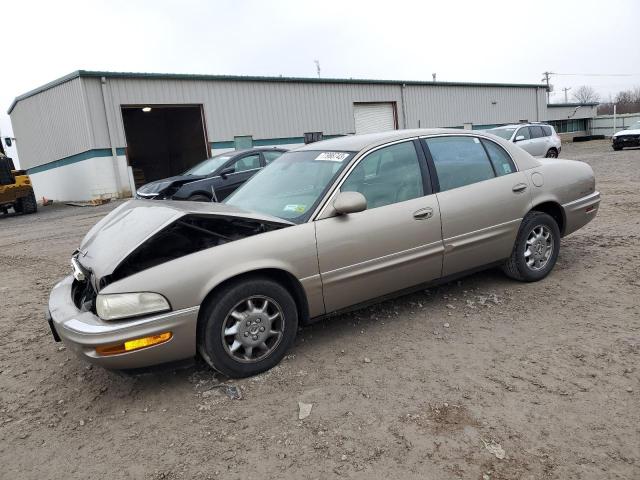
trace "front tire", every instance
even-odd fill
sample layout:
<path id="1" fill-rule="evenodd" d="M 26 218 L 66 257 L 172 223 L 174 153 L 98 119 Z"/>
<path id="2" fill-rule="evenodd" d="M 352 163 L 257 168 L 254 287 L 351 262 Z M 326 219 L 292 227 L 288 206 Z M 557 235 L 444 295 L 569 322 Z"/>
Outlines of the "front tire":
<path id="1" fill-rule="evenodd" d="M 558 157 L 558 153 L 557 149 L 553 148 L 552 148 L 548 150 L 545 156 L 545 158 L 556 158 Z"/>
<path id="2" fill-rule="evenodd" d="M 618 146 L 614 146 L 612 147 L 614 151 L 618 151 L 622 150 L 622 147 Z"/>
<path id="3" fill-rule="evenodd" d="M 282 285 L 267 278 L 253 277 L 233 282 L 223 287 L 206 301 L 201 312 L 198 328 L 198 351 L 203 359 L 214 369 L 230 378 L 239 378 L 251 376 L 266 371 L 279 363 L 293 343 L 297 332 L 298 322 L 298 314 L 296 304 L 292 296 Z"/>
<path id="4" fill-rule="evenodd" d="M 559 253 L 560 243 L 560 230 L 555 220 L 549 215 L 542 212 L 532 211 L 525 216 L 519 230 L 511 255 L 502 268 L 507 276 L 518 281 L 533 282 L 545 278 L 551 271 L 555 265 Z"/>

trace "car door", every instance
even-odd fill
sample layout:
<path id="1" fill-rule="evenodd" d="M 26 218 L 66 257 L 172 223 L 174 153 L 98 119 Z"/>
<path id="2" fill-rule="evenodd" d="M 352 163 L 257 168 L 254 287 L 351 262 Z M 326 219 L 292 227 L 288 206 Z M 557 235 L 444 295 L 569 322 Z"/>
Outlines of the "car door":
<path id="1" fill-rule="evenodd" d="M 441 275 L 443 247 L 441 237 L 440 214 L 436 197 L 432 194 L 424 154 L 417 141 L 404 141 L 375 149 L 359 160 L 340 186 L 340 191 L 358 191 L 366 197 L 368 206 L 365 211 L 341 216 L 329 215 L 328 219 L 323 215 L 332 210 L 331 201 L 315 222 L 319 265 L 326 311 L 331 312 L 434 279 Z"/>
<path id="2" fill-rule="evenodd" d="M 232 160 L 222 169 L 225 175 L 221 175 L 215 186 L 216 195 L 219 201 L 224 199 L 261 169 L 260 153 L 256 152 L 243 155 Z"/>
<path id="3" fill-rule="evenodd" d="M 547 143 L 548 137 L 546 137 L 543 130 L 541 126 L 529 126 L 530 138 L 530 150 L 528 150 L 531 155 L 538 157 L 542 157 L 546 154 L 547 148 Z"/>
<path id="4" fill-rule="evenodd" d="M 529 127 L 525 126 L 518 129 L 518 130 L 514 136 L 514 141 L 518 146 L 532 155 L 534 155 L 533 152 L 535 149 L 532 143 Z"/>
<path id="5" fill-rule="evenodd" d="M 444 249 L 443 276 L 466 271 L 505 259 L 510 255 L 522 219 L 531 206 L 528 181 L 525 175 L 517 170 L 507 151 L 494 141 L 473 136 L 439 136 L 424 139 L 423 144 L 430 162 L 437 175 L 437 198 L 440 208 Z"/>

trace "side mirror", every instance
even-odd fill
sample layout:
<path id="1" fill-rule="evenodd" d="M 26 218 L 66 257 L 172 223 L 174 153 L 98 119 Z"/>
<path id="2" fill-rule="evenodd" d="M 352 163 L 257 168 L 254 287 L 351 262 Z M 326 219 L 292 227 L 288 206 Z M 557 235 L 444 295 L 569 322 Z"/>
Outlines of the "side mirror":
<path id="1" fill-rule="evenodd" d="M 342 215 L 364 211 L 367 207 L 367 200 L 360 192 L 339 192 L 333 202 L 333 206 L 336 212 Z"/>
<path id="2" fill-rule="evenodd" d="M 6 137 L 5 139 L 5 143 L 7 147 L 11 147 L 12 145 L 12 139 L 10 137 Z"/>
<path id="3" fill-rule="evenodd" d="M 234 173 L 234 167 L 227 167 L 220 172 L 220 176 L 224 179 L 226 179 L 228 175 Z"/>
<path id="4" fill-rule="evenodd" d="M 520 141 L 525 140 L 525 139 L 524 135 L 519 135 L 515 137 L 514 142 L 516 142 Z"/>

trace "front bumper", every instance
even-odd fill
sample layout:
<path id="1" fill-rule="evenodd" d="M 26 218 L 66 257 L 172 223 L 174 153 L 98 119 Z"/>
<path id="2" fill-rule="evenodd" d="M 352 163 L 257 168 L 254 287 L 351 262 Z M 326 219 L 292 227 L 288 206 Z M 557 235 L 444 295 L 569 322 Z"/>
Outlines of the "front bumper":
<path id="1" fill-rule="evenodd" d="M 88 361 L 110 369 L 131 369 L 145 367 L 194 357 L 196 353 L 196 330 L 199 307 L 195 307 L 132 319 L 105 322 L 91 312 L 82 312 L 73 304 L 71 292 L 73 277 L 69 276 L 58 283 L 53 289 L 50 295 L 48 309 L 48 320 L 55 338 L 56 333 L 64 344 L 78 355 Z M 120 344 L 125 341 L 159 334 L 168 331 L 172 332 L 172 338 L 167 342 L 138 350 L 119 354 L 103 356 L 96 353 L 95 347 Z"/>
<path id="2" fill-rule="evenodd" d="M 640 137 L 634 136 L 623 136 L 619 137 L 613 137 L 612 141 L 613 147 L 635 147 L 640 146 Z"/>
<path id="3" fill-rule="evenodd" d="M 595 218 L 600 204 L 600 193 L 596 191 L 596 192 L 563 205 L 563 208 L 565 216 L 565 224 L 564 235 L 567 235 L 581 228 Z"/>

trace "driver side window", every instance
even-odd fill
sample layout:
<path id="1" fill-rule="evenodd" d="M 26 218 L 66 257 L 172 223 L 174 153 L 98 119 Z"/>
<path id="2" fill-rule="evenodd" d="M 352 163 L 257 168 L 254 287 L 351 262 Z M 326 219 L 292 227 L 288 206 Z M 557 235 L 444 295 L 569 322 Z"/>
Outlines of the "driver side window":
<path id="1" fill-rule="evenodd" d="M 529 140 L 530 138 L 529 128 L 527 127 L 523 127 L 519 129 L 514 138 L 516 138 L 520 136 L 524 136 L 524 140 Z"/>
<path id="2" fill-rule="evenodd" d="M 255 154 L 257 155 L 252 155 L 246 156 L 242 158 L 235 162 L 233 166 L 234 170 L 234 173 L 236 173 L 255 169 L 260 168 L 260 159 L 259 154 Z"/>
<path id="3" fill-rule="evenodd" d="M 409 200 L 423 196 L 424 192 L 419 161 L 413 142 L 404 142 L 376 150 L 364 158 L 349 175 L 341 187 L 340 191 L 355 191 L 363 194 L 367 200 L 367 205 L 369 209 Z"/>

